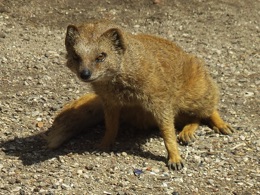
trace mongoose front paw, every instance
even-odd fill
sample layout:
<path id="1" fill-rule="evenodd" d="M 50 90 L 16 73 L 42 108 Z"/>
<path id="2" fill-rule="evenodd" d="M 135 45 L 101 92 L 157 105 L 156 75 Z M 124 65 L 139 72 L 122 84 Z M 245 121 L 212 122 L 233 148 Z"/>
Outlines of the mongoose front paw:
<path id="1" fill-rule="evenodd" d="M 180 156 L 177 157 L 168 159 L 168 165 L 167 163 L 169 170 L 181 170 L 184 166 L 184 162 L 183 164 L 182 160 Z"/>
<path id="2" fill-rule="evenodd" d="M 233 128 L 229 125 L 225 123 L 222 124 L 217 126 L 213 126 L 213 130 L 217 133 L 223 134 L 225 135 L 229 135 L 233 133 L 234 131 L 235 133 L 235 129 Z"/>
<path id="3" fill-rule="evenodd" d="M 194 132 L 186 131 L 181 131 L 178 136 L 178 139 L 179 143 L 183 144 L 184 145 L 188 145 L 188 144 L 196 139 L 196 134 L 195 136 Z"/>

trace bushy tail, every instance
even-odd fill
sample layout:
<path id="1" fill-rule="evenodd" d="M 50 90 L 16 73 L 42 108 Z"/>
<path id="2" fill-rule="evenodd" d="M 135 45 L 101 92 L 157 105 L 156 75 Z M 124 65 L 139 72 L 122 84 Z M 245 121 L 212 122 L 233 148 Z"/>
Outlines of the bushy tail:
<path id="1" fill-rule="evenodd" d="M 47 132 L 45 138 L 48 144 L 48 147 L 52 149 L 58 148 L 59 146 L 72 137 L 78 134 L 82 131 L 87 130 L 92 127 L 100 123 L 104 120 L 102 103 L 100 99 L 97 95 L 93 94 L 86 94 L 78 99 L 66 105 L 56 117 L 52 125 Z"/>

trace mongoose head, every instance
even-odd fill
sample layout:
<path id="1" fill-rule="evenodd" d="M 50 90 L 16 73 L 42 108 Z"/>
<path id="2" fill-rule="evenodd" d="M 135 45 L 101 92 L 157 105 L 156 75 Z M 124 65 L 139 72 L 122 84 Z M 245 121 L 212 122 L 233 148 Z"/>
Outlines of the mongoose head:
<path id="1" fill-rule="evenodd" d="M 124 55 L 125 49 L 125 45 L 122 32 L 120 29 L 112 25 L 108 25 L 107 23 L 90 23 L 79 26 L 68 25 L 65 42 L 67 53 L 67 67 L 79 77 L 82 81 L 86 82 L 90 82 L 107 81 L 112 78 L 116 75 L 121 64 L 122 59 L 122 55 Z"/>

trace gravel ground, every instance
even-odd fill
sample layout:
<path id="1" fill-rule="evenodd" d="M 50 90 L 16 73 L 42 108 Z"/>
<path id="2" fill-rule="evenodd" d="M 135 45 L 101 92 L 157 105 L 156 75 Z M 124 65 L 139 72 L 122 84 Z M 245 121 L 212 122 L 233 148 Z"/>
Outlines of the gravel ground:
<path id="1" fill-rule="evenodd" d="M 228 194 L 239 195 L 260 194 L 260 154 L 259 89 L 260 83 L 259 46 L 260 0 L 209 0 L 153 0 L 131 0 L 121 1 L 115 0 L 97 1 L 83 0 L 26 0 L 0 0 L 0 143 L 0 194 L 18 194 L 22 195 L 33 194 L 116 194 L 120 195 L 147 194 Z M 230 123 L 237 131 L 231 136 L 216 135 L 207 127 L 201 126 L 197 133 L 198 137 L 191 145 L 179 147 L 185 162 L 185 168 L 178 172 L 168 172 L 164 162 L 166 153 L 162 138 L 155 132 L 148 135 L 139 135 L 128 127 L 123 127 L 113 151 L 106 153 L 93 153 L 93 146 L 102 136 L 104 129 L 102 124 L 86 133 L 75 138 L 55 151 L 49 151 L 40 134 L 46 131 L 52 124 L 54 117 L 64 104 L 90 91 L 87 85 L 82 83 L 64 66 L 65 58 L 64 37 L 67 24 L 78 23 L 93 18 L 109 18 L 133 32 L 144 32 L 161 36 L 176 42 L 186 50 L 205 59 L 213 76 L 219 84 L 221 91 L 220 110 L 224 119 Z"/>

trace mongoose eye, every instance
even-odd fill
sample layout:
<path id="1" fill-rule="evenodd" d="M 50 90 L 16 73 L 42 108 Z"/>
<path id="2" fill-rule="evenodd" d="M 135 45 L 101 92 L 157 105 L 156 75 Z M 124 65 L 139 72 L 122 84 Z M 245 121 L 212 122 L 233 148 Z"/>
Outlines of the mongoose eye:
<path id="1" fill-rule="evenodd" d="M 99 54 L 96 59 L 96 62 L 103 62 L 105 59 L 107 55 L 107 54 L 103 52 Z"/>

